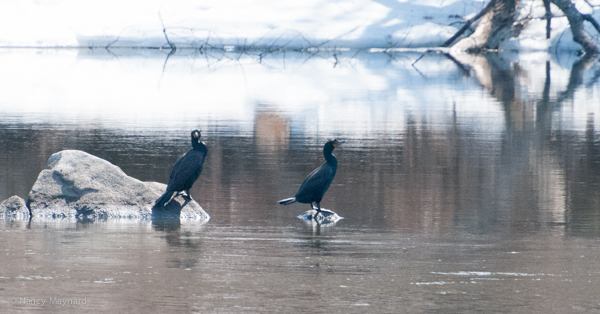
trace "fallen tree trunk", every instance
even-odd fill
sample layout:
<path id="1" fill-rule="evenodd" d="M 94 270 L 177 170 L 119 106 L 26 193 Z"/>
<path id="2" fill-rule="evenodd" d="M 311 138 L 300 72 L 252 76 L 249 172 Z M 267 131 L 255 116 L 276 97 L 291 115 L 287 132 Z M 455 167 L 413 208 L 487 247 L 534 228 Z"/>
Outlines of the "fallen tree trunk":
<path id="1" fill-rule="evenodd" d="M 517 37 L 519 32 L 523 25 L 515 19 L 520 0 L 491 0 L 489 4 L 474 17 L 442 46 L 448 46 L 457 38 L 461 36 L 472 23 L 479 19 L 481 19 L 474 32 L 469 36 L 459 41 L 452 46 L 452 51 L 465 51 L 471 53 L 478 53 L 485 50 L 489 50 L 498 49 L 501 42 L 507 40 L 511 37 Z M 584 29 L 584 21 L 589 21 L 600 34 L 600 25 L 591 15 L 581 14 L 570 0 L 543 0 L 547 12 L 545 16 L 548 20 L 546 37 L 549 38 L 550 22 L 552 15 L 550 11 L 550 2 L 561 10 L 568 19 L 573 36 L 573 40 L 581 45 L 586 54 L 591 54 L 595 55 L 600 53 L 600 49 L 597 47 L 592 38 Z"/>
<path id="2" fill-rule="evenodd" d="M 494 2 L 495 4 L 496 0 L 492 0 L 487 6 L 476 15 L 472 18 L 468 20 L 458 32 L 445 42 L 442 45 L 442 47 L 449 47 L 458 37 L 462 36 L 463 33 L 470 28 L 472 24 L 480 19 L 485 15 L 494 7 Z"/>
<path id="3" fill-rule="evenodd" d="M 472 53 L 477 53 L 483 50 L 497 49 L 500 42 L 509 38 L 512 34 L 512 26 L 515 20 L 516 8 L 520 0 L 492 0 L 481 12 L 485 12 L 473 34 L 466 38 L 464 38 L 452 46 L 452 50 L 465 51 Z"/>

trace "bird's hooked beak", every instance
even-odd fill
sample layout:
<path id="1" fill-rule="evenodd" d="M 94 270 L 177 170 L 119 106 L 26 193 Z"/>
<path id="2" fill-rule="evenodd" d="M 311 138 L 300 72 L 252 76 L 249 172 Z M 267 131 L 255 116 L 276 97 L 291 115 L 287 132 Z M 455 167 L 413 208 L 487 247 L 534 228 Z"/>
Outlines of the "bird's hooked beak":
<path id="1" fill-rule="evenodd" d="M 336 148 L 340 145 L 346 142 L 345 140 L 340 141 L 336 140 L 335 141 L 333 145 L 335 149 Z"/>

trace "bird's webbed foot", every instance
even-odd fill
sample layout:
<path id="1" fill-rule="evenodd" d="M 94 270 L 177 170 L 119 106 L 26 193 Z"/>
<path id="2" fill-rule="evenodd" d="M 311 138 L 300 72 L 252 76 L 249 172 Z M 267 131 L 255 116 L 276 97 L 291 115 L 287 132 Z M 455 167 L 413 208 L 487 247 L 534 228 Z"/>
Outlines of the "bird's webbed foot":
<path id="1" fill-rule="evenodd" d="M 311 203 L 311 206 L 314 211 L 315 209 L 315 213 L 313 214 L 313 218 L 316 222 L 320 223 L 320 221 L 322 221 L 324 217 L 319 203 L 316 203 L 316 206 L 313 205 L 313 203 Z"/>
<path id="2" fill-rule="evenodd" d="M 189 199 L 192 200 L 193 200 L 193 199 L 189 190 L 186 190 L 186 194 Z"/>
<path id="3" fill-rule="evenodd" d="M 183 190 L 185 191 L 181 191 L 177 192 L 176 197 L 177 195 L 181 195 L 185 198 L 188 198 L 189 200 L 193 200 L 193 199 L 191 195 L 189 190 Z"/>

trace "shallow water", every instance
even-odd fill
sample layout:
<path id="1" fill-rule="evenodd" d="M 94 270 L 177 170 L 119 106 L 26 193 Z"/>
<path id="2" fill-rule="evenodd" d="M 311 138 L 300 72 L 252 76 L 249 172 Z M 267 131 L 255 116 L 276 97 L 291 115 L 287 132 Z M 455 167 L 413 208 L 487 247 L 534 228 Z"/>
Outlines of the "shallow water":
<path id="1" fill-rule="evenodd" d="M 25 198 L 50 155 L 63 149 L 80 149 L 106 159 L 140 180 L 166 182 L 175 159 L 189 149 L 189 131 L 199 127 L 210 150 L 203 173 L 191 193 L 211 216 L 209 223 L 123 220 L 93 221 L 62 220 L 0 221 L 0 310 L 12 312 L 134 312 L 263 313 L 267 312 L 414 313 L 600 313 L 596 290 L 600 289 L 600 145 L 598 141 L 599 65 L 569 56 L 525 55 L 452 60 L 441 54 L 428 54 L 413 65 L 420 54 L 379 54 L 349 51 L 275 54 L 179 52 L 171 56 L 159 51 L 1 50 L 0 66 L 7 71 L 0 81 L 5 90 L 0 99 L 0 200 L 15 194 Z M 275 201 L 293 196 L 305 175 L 322 162 L 322 144 L 333 136 L 348 141 L 335 151 L 339 162 L 338 173 L 322 204 L 345 218 L 332 226 L 315 226 L 296 218 L 309 208 L 307 204 L 279 205 Z M 68 305 L 57 304 L 57 299 L 71 300 Z"/>

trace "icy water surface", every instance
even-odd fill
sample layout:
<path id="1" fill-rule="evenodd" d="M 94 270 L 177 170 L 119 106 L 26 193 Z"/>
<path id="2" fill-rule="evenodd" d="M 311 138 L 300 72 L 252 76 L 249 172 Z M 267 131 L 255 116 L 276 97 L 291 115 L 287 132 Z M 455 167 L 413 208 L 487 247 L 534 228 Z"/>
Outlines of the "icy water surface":
<path id="1" fill-rule="evenodd" d="M 166 182 L 176 158 L 189 149 L 189 131 L 199 127 L 210 152 L 202 174 L 191 193 L 212 217 L 205 225 L 190 221 L 165 221 L 46 219 L 0 222 L 0 311 L 13 313 L 46 312 L 91 313 L 182 312 L 217 313 L 600 313 L 600 202 L 599 83 L 598 64 L 568 56 L 553 58 L 542 55 L 467 58 L 428 54 L 413 65 L 420 54 L 393 54 L 347 51 L 308 53 L 187 52 L 78 50 L 3 50 L 0 105 L 0 201 L 14 194 L 25 198 L 50 155 L 64 149 L 79 149 L 106 159 L 139 180 Z M 335 150 L 339 163 L 337 175 L 321 205 L 345 217 L 334 226 L 315 226 L 296 218 L 309 208 L 307 204 L 277 205 L 277 200 L 293 196 L 305 176 L 322 162 L 322 144 L 333 137 L 348 141 Z"/>

